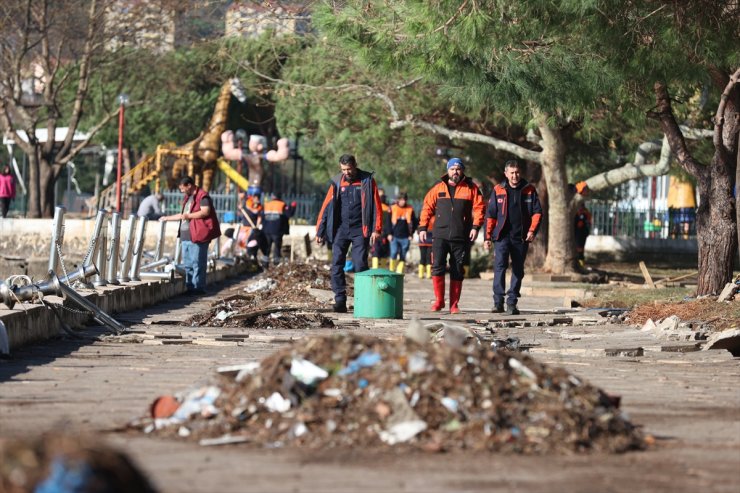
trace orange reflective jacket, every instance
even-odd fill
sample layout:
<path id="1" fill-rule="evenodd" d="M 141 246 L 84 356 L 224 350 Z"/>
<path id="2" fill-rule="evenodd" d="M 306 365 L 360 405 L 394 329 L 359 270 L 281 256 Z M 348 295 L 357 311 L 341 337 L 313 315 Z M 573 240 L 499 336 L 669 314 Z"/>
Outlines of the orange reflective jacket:
<path id="1" fill-rule="evenodd" d="M 468 240 L 472 228 L 480 229 L 484 221 L 484 210 L 485 206 L 481 192 L 469 177 L 466 177 L 454 187 L 448 187 L 448 176 L 444 175 L 438 184 L 432 187 L 425 196 L 418 231 L 427 231 L 434 220 L 434 237 L 449 240 Z M 450 188 L 454 195 L 450 197 Z"/>

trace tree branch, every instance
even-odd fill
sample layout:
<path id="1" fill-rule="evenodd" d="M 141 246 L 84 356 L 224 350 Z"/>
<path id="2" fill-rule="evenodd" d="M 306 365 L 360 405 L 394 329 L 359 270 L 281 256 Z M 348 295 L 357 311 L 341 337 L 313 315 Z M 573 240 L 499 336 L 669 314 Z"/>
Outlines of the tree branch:
<path id="1" fill-rule="evenodd" d="M 88 26 L 78 75 L 79 79 L 72 112 L 68 125 L 69 131 L 57 155 L 63 156 L 68 152 L 71 147 L 75 130 L 76 130 L 82 115 L 83 104 L 89 83 L 89 73 L 96 30 L 97 9 L 98 5 L 96 0 L 92 0 L 88 12 Z"/>
<path id="2" fill-rule="evenodd" d="M 537 151 L 533 151 L 513 143 L 482 134 L 462 131 L 450 129 L 430 122 L 414 120 L 412 116 L 404 120 L 395 120 L 390 123 L 390 129 L 397 129 L 409 126 L 416 128 L 420 128 L 438 135 L 442 135 L 452 140 L 461 140 L 482 143 L 493 147 L 498 150 L 504 151 L 526 160 L 541 163 L 541 152 Z"/>
<path id="3" fill-rule="evenodd" d="M 102 128 L 121 112 L 119 106 L 116 111 L 107 113 L 97 124 L 88 131 L 88 138 L 82 141 L 78 144 L 70 149 L 61 159 L 56 160 L 56 164 L 64 165 L 76 157 L 79 152 L 86 147 L 96 134 Z M 129 108 L 146 104 L 142 101 L 128 104 Z"/>
<path id="4" fill-rule="evenodd" d="M 614 187 L 628 181 L 651 176 L 661 176 L 669 173 L 672 156 L 671 149 L 668 139 L 664 136 L 661 143 L 657 140 L 644 142 L 639 145 L 633 162 L 627 163 L 622 167 L 613 169 L 588 178 L 585 182 L 589 190 L 596 191 Z M 680 129 L 686 138 L 698 140 L 711 137 L 714 133 L 710 130 L 693 128 L 681 125 Z M 652 164 L 647 162 L 647 155 L 660 151 L 660 156 L 657 162 Z"/>
<path id="5" fill-rule="evenodd" d="M 723 144 L 722 134 L 725 121 L 724 120 L 724 113 L 727 102 L 734 87 L 737 83 L 740 76 L 740 69 L 739 67 L 730 78 L 721 95 L 719 104 L 714 119 L 714 129 L 713 142 L 715 149 L 720 150 L 720 152 L 726 153 L 725 147 Z"/>
<path id="6" fill-rule="evenodd" d="M 653 117 L 658 119 L 660 123 L 664 133 L 668 139 L 671 148 L 681 166 L 698 179 L 705 180 L 708 172 L 707 168 L 703 166 L 693 158 L 689 150 L 684 137 L 679 126 L 676 121 L 672 111 L 670 99 L 666 85 L 661 82 L 655 82 L 654 89 L 656 96 L 656 111 L 650 112 L 649 116 Z"/>

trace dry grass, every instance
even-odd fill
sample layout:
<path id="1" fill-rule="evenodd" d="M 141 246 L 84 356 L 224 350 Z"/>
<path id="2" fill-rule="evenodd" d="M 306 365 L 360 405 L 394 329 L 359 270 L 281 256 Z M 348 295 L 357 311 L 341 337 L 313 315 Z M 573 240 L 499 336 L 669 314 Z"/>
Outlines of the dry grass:
<path id="1" fill-rule="evenodd" d="M 740 300 L 725 302 L 718 302 L 713 298 L 704 298 L 702 299 L 694 299 L 677 302 L 654 302 L 636 306 L 628 315 L 628 320 L 630 324 L 642 325 L 649 319 L 656 321 L 661 320 L 673 315 L 686 322 L 700 322 L 712 325 L 715 329 L 720 330 L 731 328 L 736 328 L 740 326 Z"/>

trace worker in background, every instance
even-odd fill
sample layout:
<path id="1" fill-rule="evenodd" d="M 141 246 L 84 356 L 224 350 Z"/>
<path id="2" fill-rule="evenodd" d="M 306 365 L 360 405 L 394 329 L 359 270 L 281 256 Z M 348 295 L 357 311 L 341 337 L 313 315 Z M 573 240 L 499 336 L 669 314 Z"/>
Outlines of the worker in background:
<path id="1" fill-rule="evenodd" d="M 249 196 L 241 191 L 239 197 L 240 201 L 239 206 L 239 210 L 241 217 L 241 231 L 237 237 L 246 238 L 245 246 L 248 256 L 256 261 L 265 269 L 269 265 L 269 253 L 265 236 L 262 231 L 263 217 L 263 208 L 259 195 L 253 195 Z M 258 255 L 260 251 L 263 255 Z"/>
<path id="2" fill-rule="evenodd" d="M 407 202 L 408 199 L 407 194 L 403 193 L 398 196 L 395 204 L 391 206 L 391 213 L 392 239 L 390 245 L 390 270 L 394 270 L 398 273 L 403 274 L 405 266 L 405 261 L 410 245 L 410 240 L 415 230 L 415 216 L 413 208 Z"/>
<path id="3" fill-rule="evenodd" d="M 137 217 L 145 217 L 149 220 L 157 220 L 164 215 L 164 195 L 158 192 L 157 193 L 151 194 L 142 200 L 138 208 L 137 213 Z"/>
<path id="4" fill-rule="evenodd" d="M 429 221 L 424 242 L 419 237 L 419 243 L 420 259 L 418 272 L 418 276 L 421 280 L 425 277 L 431 279 L 432 261 L 433 229 L 434 227 L 434 216 L 432 216 Z"/>
<path id="5" fill-rule="evenodd" d="M 585 245 L 591 230 L 592 221 L 592 217 L 590 212 L 583 203 L 582 203 L 576 213 L 574 223 L 575 231 L 576 253 L 577 260 L 581 266 L 584 266 L 585 260 Z"/>
<path id="6" fill-rule="evenodd" d="M 384 189 L 380 188 L 378 190 L 381 206 L 382 228 L 381 234 L 372 246 L 371 251 L 371 266 L 374 270 L 380 267 L 389 267 L 388 262 L 390 255 L 390 243 L 392 239 L 391 212 L 391 208 L 388 204 Z"/>
<path id="7" fill-rule="evenodd" d="M 263 214 L 262 231 L 265 237 L 267 252 L 272 252 L 272 257 L 273 265 L 278 265 L 281 261 L 281 253 L 283 237 L 285 234 L 289 234 L 289 219 L 295 212 L 296 203 L 294 202 L 289 206 L 281 200 L 281 196 L 277 193 L 273 193 L 272 198 L 265 203 L 262 213 Z"/>
<path id="8" fill-rule="evenodd" d="M 382 230 L 381 206 L 377 186 L 372 173 L 359 169 L 354 155 L 344 154 L 339 159 L 341 173 L 333 177 L 318 216 L 316 231 L 316 243 L 331 242 L 332 248 L 331 284 L 335 297 L 334 312 L 341 313 L 347 312 L 346 297 L 346 281 L 344 269 L 347 253 L 351 244 L 353 267 L 355 272 L 362 272 L 368 269 L 368 255 L 369 245 L 374 244 Z"/>
<path id="9" fill-rule="evenodd" d="M 458 304 L 461 294 L 464 277 L 464 262 L 469 243 L 474 242 L 484 221 L 484 202 L 480 190 L 464 173 L 465 166 L 460 158 L 451 158 L 447 163 L 447 174 L 443 176 L 438 183 L 429 190 L 425 196 L 419 224 L 419 241 L 425 242 L 432 218 L 436 216 L 434 223 L 434 237 L 432 249 L 433 259 L 432 276 L 435 299 L 431 307 L 432 311 L 440 311 L 445 305 L 445 274 L 448 255 L 450 267 L 450 313 L 459 313 Z"/>

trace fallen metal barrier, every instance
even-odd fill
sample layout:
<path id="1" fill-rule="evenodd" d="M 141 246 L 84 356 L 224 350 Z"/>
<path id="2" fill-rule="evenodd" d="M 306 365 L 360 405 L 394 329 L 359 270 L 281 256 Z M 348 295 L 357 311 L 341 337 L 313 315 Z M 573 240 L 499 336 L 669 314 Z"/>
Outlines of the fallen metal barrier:
<path id="1" fill-rule="evenodd" d="M 140 273 L 143 273 L 145 271 L 151 271 L 159 267 L 163 267 L 167 265 L 171 262 L 171 258 L 167 256 L 164 257 L 149 263 L 145 264 L 140 267 Z"/>

